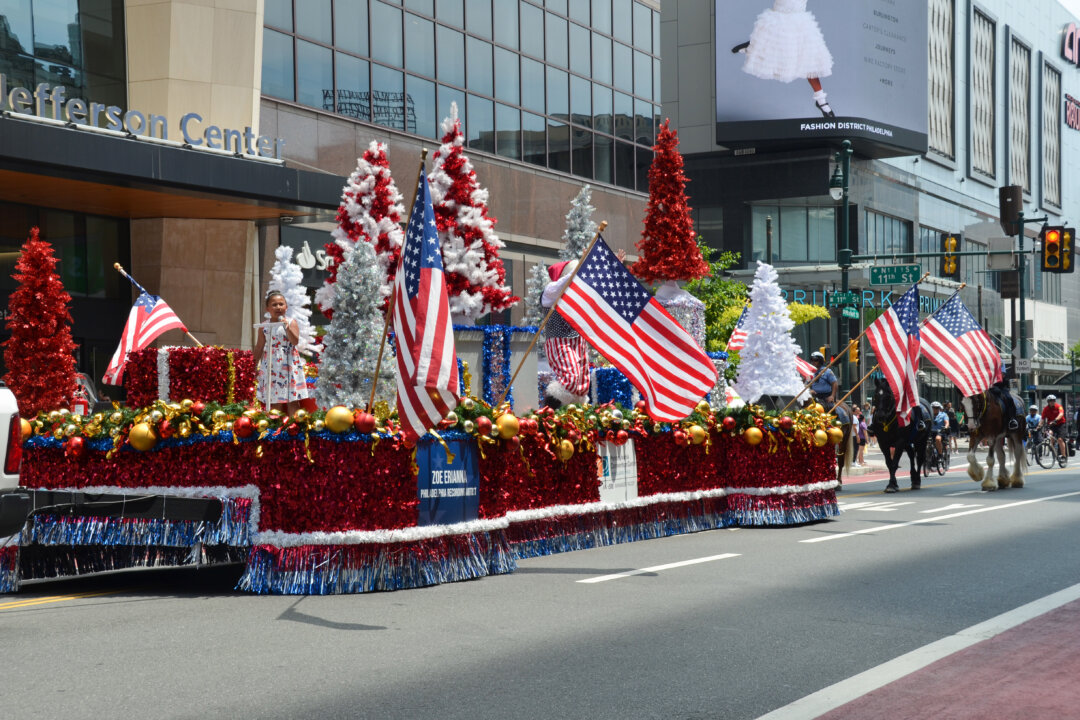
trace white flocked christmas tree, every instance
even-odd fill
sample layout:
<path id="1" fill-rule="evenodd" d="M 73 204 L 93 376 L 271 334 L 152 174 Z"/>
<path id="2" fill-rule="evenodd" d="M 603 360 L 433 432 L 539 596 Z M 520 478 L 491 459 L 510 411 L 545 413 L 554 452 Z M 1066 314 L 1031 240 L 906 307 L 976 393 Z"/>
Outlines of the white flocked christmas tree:
<path id="1" fill-rule="evenodd" d="M 544 289 L 550 280 L 547 267 L 542 261 L 533 266 L 527 279 L 525 299 L 526 305 L 526 310 L 524 318 L 524 326 L 538 326 L 548 309 L 542 307 L 541 302 Z"/>
<path id="2" fill-rule="evenodd" d="M 595 209 L 591 204 L 591 187 L 585 184 L 572 201 L 570 210 L 566 217 L 566 226 L 563 237 L 564 244 L 559 253 L 559 258 L 564 261 L 580 259 L 591 242 L 597 230 L 597 224 L 591 219 Z"/>
<path id="3" fill-rule="evenodd" d="M 292 260 L 293 248 L 281 244 L 275 251 L 275 262 L 272 268 L 268 290 L 276 290 L 282 293 L 287 303 L 286 317 L 297 321 L 299 336 L 298 351 L 303 352 L 321 352 L 322 348 L 316 341 L 310 321 L 311 314 L 310 301 L 307 290 L 302 284 L 303 272 L 300 266 Z"/>
<path id="4" fill-rule="evenodd" d="M 745 322 L 749 333 L 740 355 L 738 375 L 734 388 L 747 403 L 756 403 L 763 395 L 796 396 L 802 391 L 803 384 L 795 364 L 795 357 L 801 355 L 801 349 L 790 333 L 794 325 L 777 281 L 777 271 L 769 264 L 759 262 L 750 294 L 751 305 Z"/>
<path id="5" fill-rule="evenodd" d="M 382 273 L 372 246 L 364 241 L 345 251 L 343 261 L 338 269 L 335 297 L 335 311 L 324 340 L 325 349 L 321 358 L 320 372 L 316 392 L 316 400 L 320 407 L 327 408 L 337 405 L 359 408 L 365 408 L 370 398 L 371 386 L 382 338 L 384 315 L 379 308 Z M 387 346 L 380 369 L 376 400 L 393 403 L 396 391 L 395 365 Z"/>

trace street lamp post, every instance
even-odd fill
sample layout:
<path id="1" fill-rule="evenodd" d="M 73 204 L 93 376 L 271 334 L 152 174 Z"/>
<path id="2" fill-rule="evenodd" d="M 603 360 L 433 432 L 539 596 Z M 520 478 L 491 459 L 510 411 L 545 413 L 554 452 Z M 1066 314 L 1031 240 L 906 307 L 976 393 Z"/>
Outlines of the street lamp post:
<path id="1" fill-rule="evenodd" d="M 838 261 L 841 271 L 841 291 L 846 294 L 849 290 L 849 272 L 851 265 L 852 251 L 850 245 L 849 205 L 850 163 L 852 152 L 851 141 L 843 140 L 841 150 L 835 154 L 836 166 L 830 181 L 830 194 L 834 201 L 841 201 L 841 246 L 838 252 Z M 839 321 L 838 344 L 838 352 L 847 352 L 849 341 L 848 320 L 842 314 Z M 843 388 L 848 388 L 848 362 L 842 359 L 840 365 L 840 383 Z"/>

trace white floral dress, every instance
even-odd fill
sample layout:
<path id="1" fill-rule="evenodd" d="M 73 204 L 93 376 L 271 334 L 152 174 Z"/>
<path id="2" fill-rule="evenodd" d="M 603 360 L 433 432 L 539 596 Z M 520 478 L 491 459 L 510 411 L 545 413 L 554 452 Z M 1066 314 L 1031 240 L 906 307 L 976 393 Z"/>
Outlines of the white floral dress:
<path id="1" fill-rule="evenodd" d="M 257 400 L 265 402 L 267 393 L 267 373 L 269 364 L 269 380 L 270 404 L 283 403 L 305 399 L 309 397 L 304 375 L 303 362 L 295 345 L 291 344 L 286 337 L 284 324 L 278 324 L 271 327 L 263 327 L 264 339 L 264 354 L 259 367 Z"/>
<path id="2" fill-rule="evenodd" d="M 821 78 L 832 74 L 833 59 L 827 47 L 821 30 L 813 14 L 806 10 L 806 0 L 774 0 L 773 8 L 764 10 L 758 17 L 751 35 L 743 70 L 759 78 L 790 82 L 796 79 Z"/>

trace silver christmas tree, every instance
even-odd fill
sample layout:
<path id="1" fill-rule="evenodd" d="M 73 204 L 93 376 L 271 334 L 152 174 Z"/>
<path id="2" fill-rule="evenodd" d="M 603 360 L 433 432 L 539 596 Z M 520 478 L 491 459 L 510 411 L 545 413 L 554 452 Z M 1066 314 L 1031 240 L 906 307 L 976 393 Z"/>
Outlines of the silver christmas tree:
<path id="1" fill-rule="evenodd" d="M 525 301 L 527 306 L 523 321 L 524 325 L 539 325 L 547 311 L 541 304 L 542 296 L 544 289 L 549 282 L 548 269 L 544 263 L 540 262 L 533 266 L 527 280 Z"/>
<path id="2" fill-rule="evenodd" d="M 339 404 L 355 408 L 365 408 L 370 398 L 371 386 L 382 339 L 384 317 L 379 308 L 381 298 L 380 287 L 384 278 L 377 263 L 374 249 L 365 241 L 345 250 L 343 264 L 338 268 L 333 318 L 323 339 L 324 347 L 316 393 L 317 404 L 325 409 Z M 394 402 L 396 390 L 395 364 L 388 347 L 384 352 L 376 393 L 376 401 Z"/>
<path id="3" fill-rule="evenodd" d="M 597 224 L 591 219 L 595 208 L 590 204 L 591 198 L 591 187 L 586 183 L 572 201 L 570 212 L 566 216 L 567 225 L 563 237 L 564 245 L 559 252 L 559 260 L 571 260 L 580 259 L 591 242 L 597 230 Z"/>

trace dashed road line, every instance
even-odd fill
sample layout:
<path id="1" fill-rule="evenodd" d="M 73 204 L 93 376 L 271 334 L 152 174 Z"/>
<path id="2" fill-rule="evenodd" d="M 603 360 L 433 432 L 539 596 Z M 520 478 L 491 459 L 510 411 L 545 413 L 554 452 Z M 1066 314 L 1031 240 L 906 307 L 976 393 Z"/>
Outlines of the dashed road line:
<path id="1" fill-rule="evenodd" d="M 83 593 L 66 595 L 48 596 L 29 598 L 2 603 L 0 603 L 0 611 L 26 608 L 45 605 L 73 600 L 119 594 L 123 591 L 112 590 L 103 592 Z"/>
<path id="2" fill-rule="evenodd" d="M 595 577 L 579 580 L 576 582 L 584 584 L 592 584 L 649 573 L 653 573 L 669 569 L 708 562 L 737 557 L 740 554 L 729 553 L 671 563 L 634 570 Z"/>

